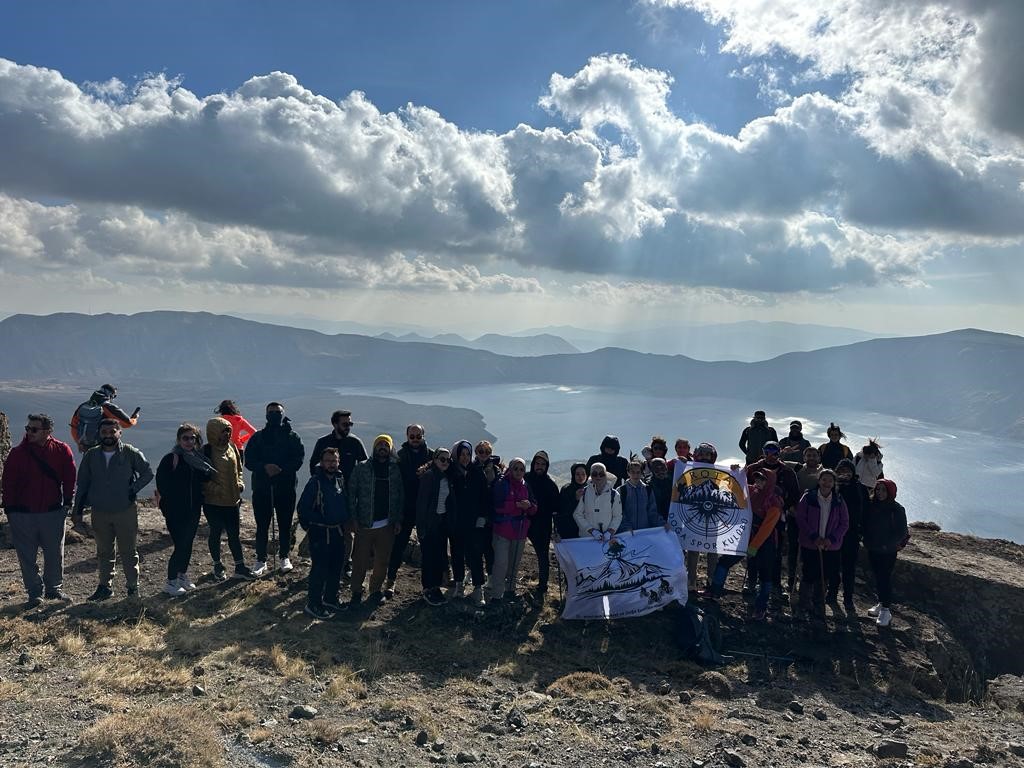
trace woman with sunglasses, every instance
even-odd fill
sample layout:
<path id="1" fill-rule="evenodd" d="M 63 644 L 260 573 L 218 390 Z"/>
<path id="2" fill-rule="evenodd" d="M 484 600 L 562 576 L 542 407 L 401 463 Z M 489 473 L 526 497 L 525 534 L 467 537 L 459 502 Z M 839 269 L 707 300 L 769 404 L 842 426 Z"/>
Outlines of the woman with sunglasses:
<path id="1" fill-rule="evenodd" d="M 604 538 L 605 534 L 613 538 L 620 525 L 622 517 L 621 505 L 618 494 L 613 487 L 618 478 L 607 470 L 602 462 L 593 463 L 590 470 L 590 479 L 577 505 L 574 518 L 581 536 L 589 535 L 595 538 Z"/>
<path id="2" fill-rule="evenodd" d="M 168 531 L 173 541 L 174 549 L 168 561 L 165 593 L 172 596 L 181 596 L 197 587 L 187 574 L 194 541 L 198 528 L 203 498 L 203 484 L 216 472 L 200 449 L 201 444 L 199 428 L 192 424 L 186 423 L 177 428 L 176 443 L 171 452 L 164 456 L 157 469 L 156 482 L 160 509 L 165 518 Z"/>
<path id="3" fill-rule="evenodd" d="M 438 448 L 430 462 L 420 470 L 416 509 L 416 529 L 421 551 L 421 579 L 424 600 L 430 605 L 439 606 L 446 602 L 441 586 L 447 566 L 447 547 L 450 510 L 452 502 L 449 478 L 451 455 L 448 449 Z"/>

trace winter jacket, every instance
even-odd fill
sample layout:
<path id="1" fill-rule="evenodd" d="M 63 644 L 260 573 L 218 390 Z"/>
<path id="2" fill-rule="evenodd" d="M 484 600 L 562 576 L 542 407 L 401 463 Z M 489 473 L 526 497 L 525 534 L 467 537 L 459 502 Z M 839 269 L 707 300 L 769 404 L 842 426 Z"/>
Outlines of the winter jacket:
<path id="1" fill-rule="evenodd" d="M 490 523 L 493 515 L 492 490 L 489 486 L 483 470 L 479 463 L 471 463 L 464 472 L 457 464 L 451 463 L 447 472 L 451 495 L 447 503 L 450 511 L 448 523 L 452 531 L 465 531 L 475 528 L 478 519 L 482 517 L 486 524 Z"/>
<path id="2" fill-rule="evenodd" d="M 862 532 L 863 510 L 865 506 L 865 494 L 855 474 L 849 483 L 837 482 L 836 488 L 842 497 L 847 507 L 849 522 L 849 526 L 844 540 L 850 541 L 852 537 L 859 542 Z"/>
<path id="3" fill-rule="evenodd" d="M 241 454 L 234 442 L 234 428 L 229 442 L 222 438 L 224 429 L 230 425 L 230 420 L 225 417 L 216 417 L 209 420 L 206 425 L 207 443 L 203 447 L 203 452 L 207 460 L 216 471 L 203 485 L 203 500 L 207 505 L 226 507 L 236 506 L 240 503 L 241 495 L 244 490 L 243 468 Z"/>
<path id="4" fill-rule="evenodd" d="M 421 542 L 430 537 L 444 534 L 448 531 L 447 524 L 450 517 L 453 500 L 450 490 L 446 499 L 444 511 L 440 514 L 437 513 L 437 508 L 441 484 L 449 482 L 446 473 L 432 464 L 429 470 L 420 477 L 417 490 L 416 507 L 416 525 L 417 537 Z"/>
<path id="5" fill-rule="evenodd" d="M 819 536 L 820 511 L 817 488 L 804 493 L 797 507 L 796 517 L 799 533 L 799 543 L 802 548 L 815 549 Z M 833 489 L 829 517 L 824 537 L 829 541 L 826 549 L 831 551 L 840 549 L 849 525 L 848 511 L 840 493 Z"/>
<path id="6" fill-rule="evenodd" d="M 531 470 L 523 477 L 536 501 L 538 509 L 536 514 L 531 520 L 530 530 L 533 535 L 544 535 L 545 531 L 550 537 L 555 515 L 559 507 L 559 488 L 547 473 L 539 474 L 533 471 L 533 464 Z"/>
<path id="7" fill-rule="evenodd" d="M 10 451 L 4 465 L 2 489 L 2 505 L 8 512 L 37 513 L 50 511 L 63 506 L 70 506 L 74 495 L 76 472 L 73 454 L 69 445 L 50 436 L 39 448 L 31 444 L 26 437 Z M 49 472 L 41 468 L 40 461 L 49 468 Z"/>
<path id="8" fill-rule="evenodd" d="M 766 420 L 752 419 L 749 426 L 744 429 L 738 444 L 740 449 L 745 455 L 747 464 L 752 463 L 763 456 L 763 445 L 770 441 L 778 441 L 776 430 L 768 425 Z"/>
<path id="9" fill-rule="evenodd" d="M 667 520 L 670 508 L 673 485 L 672 478 L 672 474 L 668 473 L 665 477 L 660 479 L 656 476 L 652 476 L 650 486 L 655 496 L 657 511 L 663 522 Z"/>
<path id="10" fill-rule="evenodd" d="M 220 417 L 228 422 L 232 428 L 231 443 L 241 452 L 256 431 L 255 427 L 242 416 L 238 414 L 228 414 Z"/>
<path id="11" fill-rule="evenodd" d="M 802 494 L 797 476 L 793 469 L 780 461 L 770 464 L 767 458 L 763 457 L 746 467 L 746 477 L 749 479 L 754 471 L 759 469 L 766 472 L 772 472 L 776 486 L 781 489 L 785 509 L 791 509 L 796 507 Z"/>
<path id="12" fill-rule="evenodd" d="M 634 487 L 631 482 L 627 481 L 619 487 L 618 492 L 621 509 L 621 520 L 617 531 L 629 531 L 657 527 L 663 525 L 664 521 L 658 513 L 655 495 L 650 486 L 642 482 Z"/>
<path id="13" fill-rule="evenodd" d="M 794 469 L 801 495 L 805 492 L 818 488 L 818 476 L 823 468 L 820 464 L 813 469 L 808 468 L 806 464 L 802 464 Z"/>
<path id="14" fill-rule="evenodd" d="M 779 441 L 780 449 L 780 458 L 784 461 L 802 463 L 803 459 L 803 451 L 810 446 L 810 442 L 802 436 L 802 431 L 795 434 L 791 433 Z"/>
<path id="15" fill-rule="evenodd" d="M 854 466 L 855 472 L 861 484 L 870 491 L 875 487 L 877 481 L 884 478 L 882 457 L 874 456 L 865 457 L 862 452 L 858 452 L 854 458 Z"/>
<path id="16" fill-rule="evenodd" d="M 305 531 L 314 526 L 327 527 L 343 527 L 350 519 L 345 493 L 340 472 L 329 476 L 323 469 L 318 467 L 304 487 L 297 504 L 298 519 Z"/>
<path id="17" fill-rule="evenodd" d="M 433 461 L 435 451 L 427 447 L 425 441 L 419 449 L 414 450 L 406 440 L 397 453 L 397 457 L 402 477 L 404 493 L 403 510 L 403 521 L 405 525 L 413 525 L 416 519 L 417 501 L 419 482 L 418 472 L 422 466 Z"/>
<path id="18" fill-rule="evenodd" d="M 622 520 L 621 504 L 618 493 L 612 486 L 612 479 L 608 478 L 603 489 L 599 494 L 592 483 L 587 483 L 583 497 L 579 500 L 574 515 L 574 519 L 578 527 L 580 536 L 588 536 L 591 529 L 601 531 L 618 530 Z"/>
<path id="19" fill-rule="evenodd" d="M 374 471 L 375 458 L 356 464 L 347 483 L 349 510 L 359 527 L 368 528 L 372 526 L 374 521 L 374 498 L 376 490 L 376 479 Z M 402 519 L 404 499 L 404 490 L 401 473 L 396 456 L 392 455 L 388 460 L 388 486 L 389 490 L 388 505 L 388 523 L 393 524 L 400 523 Z"/>
<path id="20" fill-rule="evenodd" d="M 853 456 L 850 448 L 843 443 L 830 441 L 819 446 L 820 459 L 822 467 L 835 470 L 835 468 L 842 459 L 852 459 Z"/>
<path id="21" fill-rule="evenodd" d="M 767 479 L 765 492 L 756 498 L 751 493 L 752 527 L 748 547 L 748 551 L 756 552 L 767 540 L 778 543 L 777 530 L 778 523 L 782 516 L 784 501 L 782 496 L 778 491 L 778 479 L 773 469 L 761 469 Z"/>
<path id="22" fill-rule="evenodd" d="M 138 494 L 155 477 L 151 467 L 141 451 L 127 443 L 119 443 L 108 464 L 101 445 L 89 449 L 82 458 L 78 476 L 78 484 L 74 508 L 75 514 L 80 514 L 86 504 L 93 509 L 116 513 L 128 510 L 134 503 Z"/>
<path id="23" fill-rule="evenodd" d="M 588 476 L 594 463 L 602 463 L 608 472 L 616 477 L 614 487 L 618 487 L 628 477 L 628 459 L 618 454 L 621 448 L 618 437 L 608 435 L 602 440 L 599 453 L 591 456 L 588 460 L 586 466 Z M 606 448 L 612 449 L 616 452 L 610 455 L 604 452 Z"/>
<path id="24" fill-rule="evenodd" d="M 297 474 L 303 463 L 304 449 L 299 437 L 292 429 L 289 418 L 284 418 L 280 426 L 268 425 L 254 434 L 247 443 L 244 455 L 245 467 L 252 472 L 252 485 L 254 491 L 268 490 L 272 488 L 294 489 L 297 482 Z M 272 478 L 266 474 L 265 468 L 266 464 L 275 464 L 281 468 L 281 472 Z"/>
<path id="25" fill-rule="evenodd" d="M 559 537 L 565 539 L 577 538 L 580 534 L 574 515 L 579 502 L 576 496 L 578 490 L 586 487 L 587 483 L 579 484 L 571 480 L 568 484 L 563 485 L 559 492 L 559 504 L 554 521 L 554 528 Z M 581 463 L 573 465 L 570 471 L 570 478 L 574 477 L 576 468 L 584 465 Z"/>
<path id="26" fill-rule="evenodd" d="M 905 508 L 895 500 L 896 492 L 896 484 L 890 480 L 881 480 L 887 485 L 889 498 L 885 502 L 871 501 L 868 506 L 863 521 L 864 543 L 870 552 L 892 554 L 898 552 L 906 543 L 909 533 Z"/>
<path id="27" fill-rule="evenodd" d="M 523 481 L 515 482 L 509 475 L 494 483 L 493 490 L 494 509 L 493 530 L 495 535 L 505 539 L 516 541 L 527 538 L 531 519 L 537 512 L 537 505 L 528 485 Z M 525 509 L 520 509 L 517 503 L 521 501 L 528 501 L 531 505 Z"/>
<path id="28" fill-rule="evenodd" d="M 203 500 L 203 486 L 210 474 L 193 468 L 182 458 L 171 452 L 163 457 L 158 466 L 156 474 L 156 487 L 160 497 L 159 508 L 165 516 L 190 513 L 198 516 Z"/>
<path id="29" fill-rule="evenodd" d="M 316 442 L 309 460 L 309 468 L 311 476 L 319 464 L 324 449 L 332 447 L 338 449 L 340 456 L 340 470 L 343 476 L 343 483 L 347 484 L 355 467 L 358 463 L 366 461 L 369 457 L 361 440 L 354 435 L 350 434 L 344 437 L 339 437 L 333 431 L 319 438 Z"/>

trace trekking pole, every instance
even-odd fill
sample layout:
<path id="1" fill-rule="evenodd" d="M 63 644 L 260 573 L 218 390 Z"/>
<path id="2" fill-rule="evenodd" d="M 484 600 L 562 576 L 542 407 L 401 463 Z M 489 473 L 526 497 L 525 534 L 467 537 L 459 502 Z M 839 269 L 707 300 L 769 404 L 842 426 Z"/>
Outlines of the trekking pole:
<path id="1" fill-rule="evenodd" d="M 270 490 L 271 534 L 271 545 L 278 545 L 278 535 L 276 527 L 276 513 L 274 488 L 271 483 Z M 270 571 L 276 571 L 277 567 L 277 549 L 273 549 L 273 566 Z"/>
<path id="2" fill-rule="evenodd" d="M 824 606 L 827 594 L 826 589 L 826 584 L 824 566 L 823 550 L 818 547 L 820 574 L 822 607 L 824 613 Z"/>

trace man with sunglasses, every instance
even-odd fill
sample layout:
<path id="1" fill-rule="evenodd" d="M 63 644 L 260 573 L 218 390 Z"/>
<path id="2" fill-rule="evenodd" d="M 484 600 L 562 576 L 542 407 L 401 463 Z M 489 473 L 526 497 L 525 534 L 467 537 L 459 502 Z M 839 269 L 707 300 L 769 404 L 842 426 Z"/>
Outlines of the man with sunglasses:
<path id="1" fill-rule="evenodd" d="M 141 451 L 121 440 L 121 426 L 113 419 L 104 419 L 99 426 L 100 443 L 86 452 L 81 460 L 74 511 L 80 518 L 86 505 L 91 508 L 91 519 L 96 543 L 99 573 L 98 589 L 87 599 L 93 603 L 111 598 L 115 561 L 115 544 L 125 573 L 128 597 L 137 597 L 140 573 L 137 546 L 138 523 L 137 494 L 154 479 L 153 470 Z"/>
<path id="2" fill-rule="evenodd" d="M 53 421 L 47 414 L 30 414 L 22 442 L 12 449 L 4 466 L 2 502 L 9 520 L 12 542 L 16 550 L 28 599 L 27 606 L 33 608 L 41 604 L 43 598 L 71 602 L 62 589 L 65 519 L 73 498 L 76 475 L 73 455 L 70 446 L 52 437 Z M 44 569 L 41 579 L 37 563 L 38 550 L 43 550 Z"/>
<path id="3" fill-rule="evenodd" d="M 396 578 L 412 532 L 416 524 L 416 510 L 421 470 L 433 460 L 435 452 L 427 446 L 424 427 L 419 424 L 409 424 L 406 429 L 406 440 L 397 452 L 397 457 L 404 489 L 402 527 L 395 537 L 384 588 L 384 595 L 389 598 L 394 595 Z"/>

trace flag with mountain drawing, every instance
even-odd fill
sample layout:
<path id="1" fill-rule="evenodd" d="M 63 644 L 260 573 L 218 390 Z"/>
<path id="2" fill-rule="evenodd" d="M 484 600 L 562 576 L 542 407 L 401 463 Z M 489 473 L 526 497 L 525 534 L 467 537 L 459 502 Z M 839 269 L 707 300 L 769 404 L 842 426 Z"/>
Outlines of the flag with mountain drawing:
<path id="1" fill-rule="evenodd" d="M 748 546 L 752 516 L 747 483 L 742 468 L 734 471 L 728 467 L 710 464 L 676 462 L 669 514 L 669 524 L 678 537 L 681 549 L 718 554 L 745 554 Z"/>
<path id="2" fill-rule="evenodd" d="M 566 619 L 610 619 L 645 615 L 661 608 L 673 601 L 685 604 L 687 597 L 687 579 L 681 550 L 674 534 L 661 527 L 626 532 L 607 542 L 588 537 L 562 540 L 555 544 L 556 555 L 567 581 L 568 589 L 562 617 Z"/>

